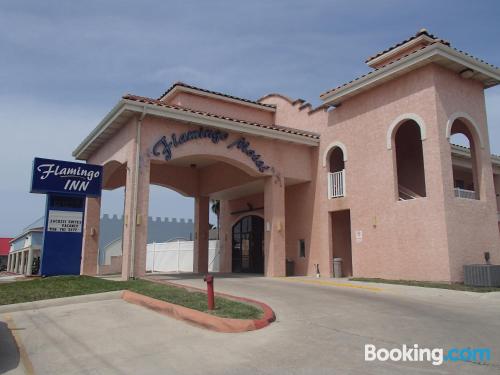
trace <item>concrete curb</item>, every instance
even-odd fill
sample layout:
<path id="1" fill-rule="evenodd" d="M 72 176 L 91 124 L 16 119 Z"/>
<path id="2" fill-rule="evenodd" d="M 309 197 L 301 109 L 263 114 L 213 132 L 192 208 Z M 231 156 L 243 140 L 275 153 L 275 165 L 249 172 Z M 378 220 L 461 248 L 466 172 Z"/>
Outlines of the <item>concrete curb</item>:
<path id="1" fill-rule="evenodd" d="M 164 303 L 164 311 L 158 311 L 175 318 L 185 320 L 191 323 L 214 331 L 230 333 L 250 331 L 264 328 L 276 320 L 275 312 L 267 304 L 254 300 L 222 293 L 215 293 L 216 296 L 256 306 L 263 311 L 263 315 L 261 319 L 256 319 L 252 320 L 246 319 L 235 319 L 218 317 L 210 314 L 161 301 L 158 301 Z M 146 278 L 149 281 L 161 284 L 165 284 L 175 287 L 197 292 L 206 293 L 205 290 L 198 288 L 175 283 L 164 280 L 157 280 Z M 166 305 L 182 308 L 171 312 L 171 307 Z M 183 308 L 195 313 L 193 314 L 190 313 L 185 315 Z M 151 308 L 155 310 L 157 306 Z"/>
<path id="2" fill-rule="evenodd" d="M 0 306 L 0 314 L 45 308 L 90 302 L 99 301 L 118 299 L 122 297 L 123 290 L 115 291 L 75 296 L 51 299 L 29 302 L 14 304 Z"/>
<path id="3" fill-rule="evenodd" d="M 250 331 L 260 329 L 267 326 L 276 319 L 274 312 L 268 305 L 254 300 L 218 293 L 215 295 L 236 301 L 253 305 L 259 308 L 263 311 L 263 317 L 260 319 L 241 319 L 223 318 L 203 312 L 146 296 L 127 290 L 107 292 L 36 301 L 0 306 L 0 314 L 31 310 L 83 303 L 118 299 L 122 299 L 127 302 L 142 306 L 173 318 L 187 322 L 197 326 L 218 332 L 233 333 Z M 202 289 L 187 287 L 178 284 L 161 281 L 148 280 L 155 282 L 198 292 L 204 292 Z"/>

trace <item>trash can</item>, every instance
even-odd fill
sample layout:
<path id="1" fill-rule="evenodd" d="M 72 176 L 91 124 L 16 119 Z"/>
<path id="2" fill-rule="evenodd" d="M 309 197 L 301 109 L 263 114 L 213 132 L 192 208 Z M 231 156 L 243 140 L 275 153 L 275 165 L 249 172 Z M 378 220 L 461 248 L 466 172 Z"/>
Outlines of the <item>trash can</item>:
<path id="1" fill-rule="evenodd" d="M 342 258 L 334 258 L 333 261 L 334 277 L 337 278 L 341 278 L 342 276 Z"/>
<path id="2" fill-rule="evenodd" d="M 286 259 L 286 276 L 293 276 L 294 274 L 294 261 L 290 259 Z"/>

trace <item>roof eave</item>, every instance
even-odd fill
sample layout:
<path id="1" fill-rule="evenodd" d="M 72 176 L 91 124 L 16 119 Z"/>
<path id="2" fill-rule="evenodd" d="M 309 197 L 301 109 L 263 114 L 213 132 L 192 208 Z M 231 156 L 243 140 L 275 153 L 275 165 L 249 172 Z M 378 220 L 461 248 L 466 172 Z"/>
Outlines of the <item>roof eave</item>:
<path id="1" fill-rule="evenodd" d="M 13 244 L 11 243 L 15 242 L 21 238 L 26 236 L 28 234 L 33 232 L 40 233 L 38 232 L 43 232 L 43 227 L 34 227 L 36 228 L 31 228 L 23 230 L 23 232 L 10 240 L 9 243 L 9 244 Z"/>
<path id="2" fill-rule="evenodd" d="M 385 52 L 378 55 L 374 55 L 377 57 L 371 57 L 365 61 L 370 67 L 378 64 L 383 61 L 387 60 L 396 55 L 402 51 L 416 45 L 421 42 L 424 41 L 431 43 L 435 40 L 425 34 L 423 34 L 417 37 L 416 37 L 411 40 Z"/>
<path id="3" fill-rule="evenodd" d="M 82 153 L 88 145 L 100 135 L 109 125 L 123 110 L 126 103 L 124 99 L 121 99 L 111 110 L 99 123 L 89 134 L 75 149 L 72 153 L 72 156 L 79 160 L 87 160 L 81 157 Z"/>
<path id="4" fill-rule="evenodd" d="M 388 80 L 397 73 L 411 70 L 416 66 L 420 66 L 430 62 L 438 57 L 442 57 L 463 65 L 468 68 L 490 77 L 497 82 L 486 87 L 490 87 L 500 83 L 500 74 L 499 70 L 492 67 L 473 58 L 442 44 L 436 43 L 391 64 L 374 71 L 370 74 L 331 92 L 326 92 L 319 96 L 323 101 L 325 105 L 338 105 L 347 98 L 355 95 Z"/>
<path id="5" fill-rule="evenodd" d="M 297 134 L 282 132 L 275 129 L 269 129 L 239 122 L 227 119 L 214 118 L 200 114 L 184 111 L 174 108 L 163 107 L 152 104 L 138 102 L 131 100 L 121 99 L 96 127 L 80 144 L 71 154 L 78 160 L 88 160 L 90 155 L 84 154 L 88 148 L 113 122 L 118 117 L 125 111 L 129 111 L 149 115 L 177 120 L 183 122 L 191 123 L 204 126 L 209 126 L 237 132 L 239 132 L 276 139 L 289 142 L 312 146 L 317 146 L 319 143 L 319 139 L 309 137 Z"/>
<path id="6" fill-rule="evenodd" d="M 471 159 L 471 156 L 470 149 L 466 147 L 454 144 L 451 144 L 451 147 L 452 155 L 462 159 L 469 160 Z M 500 155 L 490 154 L 490 158 L 493 166 L 498 168 L 499 166 L 500 168 Z"/>
<path id="7" fill-rule="evenodd" d="M 276 108 L 272 106 L 258 103 L 253 103 L 249 101 L 231 97 L 224 95 L 219 94 L 196 89 L 197 88 L 188 87 L 180 85 L 176 85 L 161 97 L 160 96 L 160 100 L 166 100 L 173 96 L 179 92 L 185 92 L 200 96 L 203 96 L 223 101 L 245 106 L 256 109 L 271 112 L 273 113 L 276 112 Z"/>

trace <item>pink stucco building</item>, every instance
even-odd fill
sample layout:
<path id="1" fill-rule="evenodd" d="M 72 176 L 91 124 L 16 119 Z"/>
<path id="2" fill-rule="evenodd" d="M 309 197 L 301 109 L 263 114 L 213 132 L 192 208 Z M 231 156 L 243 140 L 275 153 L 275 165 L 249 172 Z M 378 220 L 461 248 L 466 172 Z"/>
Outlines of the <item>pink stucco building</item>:
<path id="1" fill-rule="evenodd" d="M 221 272 L 261 272 L 268 276 L 285 276 L 287 259 L 294 261 L 296 275 L 315 275 L 318 267 L 322 276 L 333 276 L 333 258 L 343 258 L 343 276 L 373 277 L 454 282 L 463 280 L 463 264 L 484 263 L 484 253 L 489 251 L 493 263 L 500 263 L 500 243 L 499 226 L 500 158 L 490 154 L 484 95 L 484 89 L 500 83 L 500 69 L 452 47 L 449 43 L 421 30 L 414 36 L 368 59 L 369 73 L 320 95 L 323 104 L 315 108 L 301 99 L 292 99 L 280 94 L 270 94 L 254 101 L 177 83 L 157 99 L 126 94 L 73 153 L 77 159 L 104 166 L 104 189 L 113 189 L 125 186 L 125 219 L 121 270 L 123 278 L 144 275 L 145 269 L 149 188 L 151 184 L 167 187 L 195 199 L 195 245 L 194 270 L 206 273 L 208 265 L 208 221 L 210 200 L 220 200 Z M 100 200 L 90 197 L 87 201 L 81 273 L 97 274 Z M 459 132 L 468 138 L 470 148 L 453 145 L 449 139 Z"/>

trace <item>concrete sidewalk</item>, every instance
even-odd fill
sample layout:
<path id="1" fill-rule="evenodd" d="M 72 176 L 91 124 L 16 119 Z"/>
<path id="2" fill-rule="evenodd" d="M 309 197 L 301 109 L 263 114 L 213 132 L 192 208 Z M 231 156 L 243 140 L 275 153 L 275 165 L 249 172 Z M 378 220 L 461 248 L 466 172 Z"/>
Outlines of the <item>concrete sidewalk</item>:
<path id="1" fill-rule="evenodd" d="M 319 284 L 308 278 L 272 279 L 247 275 L 240 276 L 222 275 L 215 280 L 215 290 L 259 300 L 269 304 L 277 314 L 277 321 L 264 329 L 247 333 L 223 334 L 200 329 L 120 300 L 97 301 L 0 314 L 0 321 L 9 322 L 10 330 L 27 356 L 36 374 L 267 374 L 500 374 L 500 304 L 498 299 L 441 290 L 437 291 L 419 287 L 413 294 L 409 289 L 389 287 L 380 290 L 334 285 L 338 280 L 322 280 Z M 394 362 L 365 362 L 364 357 L 365 344 L 373 344 L 380 348 L 397 348 L 404 344 L 432 348 L 490 347 L 494 352 L 491 361 L 483 364 L 464 362 L 434 366 L 430 363 Z M 199 275 L 156 275 L 155 277 L 202 288 L 204 284 Z M 9 369 L 0 355 L 0 373 L 11 374 L 22 369 L 21 362 L 15 368 L 15 353 Z"/>

